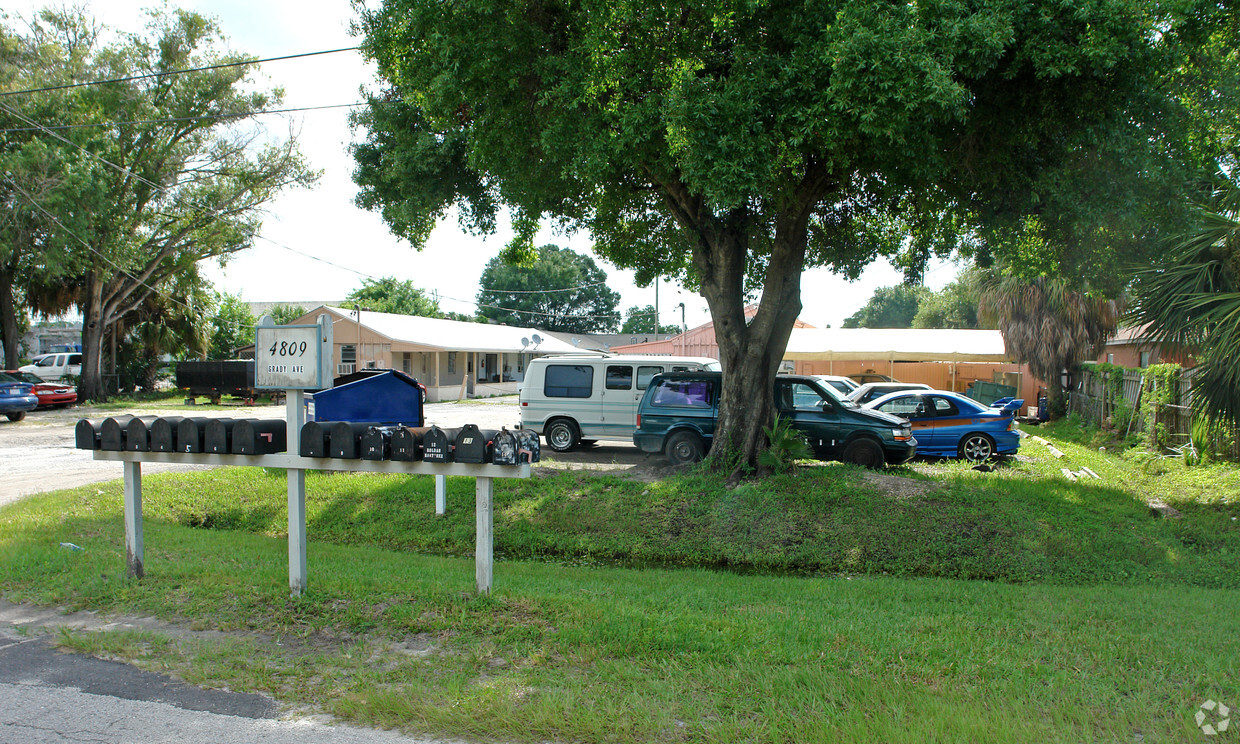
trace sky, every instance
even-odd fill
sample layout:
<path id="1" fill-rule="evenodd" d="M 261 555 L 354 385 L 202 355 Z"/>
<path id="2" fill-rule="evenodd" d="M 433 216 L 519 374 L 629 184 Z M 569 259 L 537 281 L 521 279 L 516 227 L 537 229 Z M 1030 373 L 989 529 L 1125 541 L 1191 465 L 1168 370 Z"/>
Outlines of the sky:
<path id="1" fill-rule="evenodd" d="M 259 240 L 223 267 L 212 266 L 205 272 L 219 290 L 240 295 L 246 302 L 309 302 L 341 300 L 367 277 L 395 276 L 438 296 L 442 310 L 472 314 L 481 272 L 510 236 L 502 232 L 485 238 L 464 233 L 450 217 L 439 224 L 421 252 L 392 235 L 378 214 L 356 207 L 349 144 L 360 137 L 347 126 L 348 108 L 264 116 L 260 121 L 274 137 L 294 132 L 312 168 L 323 172 L 315 188 L 288 190 L 268 205 Z M 177 5 L 217 19 L 230 49 L 265 58 L 352 47 L 359 41 L 348 33 L 353 11 L 347 0 L 307 3 L 302 0 L 184 0 Z M 363 101 L 362 88 L 378 88 L 374 71 L 356 51 L 264 63 L 255 81 L 261 86 L 285 89 L 284 108 L 335 106 Z M 876 288 L 901 282 L 900 273 L 882 260 L 870 266 L 855 283 L 822 269 L 807 270 L 802 278 L 802 320 L 817 327 L 838 326 L 866 302 Z M 552 243 L 591 255 L 607 274 L 611 288 L 621 294 L 620 312 L 655 303 L 655 288 L 635 286 L 632 271 L 620 270 L 592 253 L 589 234 L 566 236 L 544 230 L 536 244 Z M 661 324 L 681 325 L 682 319 L 691 328 L 710 321 L 706 303 L 700 296 L 664 281 L 657 290 Z M 92 14 L 114 30 L 133 31 L 145 25 L 143 9 L 155 3 L 135 0 L 94 0 L 86 5 Z M 932 290 L 950 283 L 959 270 L 951 262 L 937 261 L 930 265 L 925 282 Z M 10 0 L 4 4 L 12 26 L 48 3 Z"/>

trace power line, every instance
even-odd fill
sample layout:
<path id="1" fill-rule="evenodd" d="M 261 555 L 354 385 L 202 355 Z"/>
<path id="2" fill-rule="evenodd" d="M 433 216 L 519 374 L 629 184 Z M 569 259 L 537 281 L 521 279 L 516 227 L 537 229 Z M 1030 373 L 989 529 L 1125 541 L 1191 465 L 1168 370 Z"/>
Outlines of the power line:
<path id="1" fill-rule="evenodd" d="M 353 103 L 277 109 L 230 114 L 217 114 L 183 117 L 175 117 L 141 120 L 100 122 L 94 123 L 45 126 L 35 126 L 19 128 L 0 129 L 0 134 L 36 131 L 51 131 L 120 126 L 171 123 L 191 121 L 218 120 L 266 115 L 273 115 L 300 112 L 350 108 L 366 105 L 365 101 Z"/>
<path id="2" fill-rule="evenodd" d="M 265 63 L 358 50 L 359 46 L 295 54 L 283 56 L 217 64 L 198 67 L 149 73 L 118 78 L 91 81 L 13 91 L 0 91 L 0 97 L 15 95 L 55 91 L 83 87 L 140 80 L 158 77 Z"/>

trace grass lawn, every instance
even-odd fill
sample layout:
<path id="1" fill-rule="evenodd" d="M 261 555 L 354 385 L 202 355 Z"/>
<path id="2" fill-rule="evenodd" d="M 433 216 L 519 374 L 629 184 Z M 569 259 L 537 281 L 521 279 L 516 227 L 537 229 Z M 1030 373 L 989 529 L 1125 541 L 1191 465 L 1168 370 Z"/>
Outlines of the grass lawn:
<path id="1" fill-rule="evenodd" d="M 986 474 L 953 462 L 919 463 L 877 475 L 835 464 L 728 489 L 715 477 L 692 472 L 654 483 L 591 473 L 544 474 L 527 482 L 496 481 L 496 592 L 488 598 L 473 593 L 473 481 L 449 478 L 448 516 L 434 517 L 431 478 L 315 473 L 308 479 L 309 593 L 288 598 L 284 473 L 249 468 L 144 477 L 147 579 L 125 580 L 119 482 L 35 497 L 0 510 L 0 588 L 8 600 L 165 618 L 191 628 L 229 631 L 226 637 L 139 631 L 61 634 L 65 647 L 129 660 L 206 685 L 267 692 L 292 706 L 308 705 L 361 722 L 437 735 L 513 741 L 647 742 L 1206 741 L 1192 717 L 1206 698 L 1240 708 L 1240 470 L 1229 466 L 1194 466 L 1117 450 L 1099 452 L 1095 441 L 1047 426 L 1038 431 L 1068 455 L 1061 461 L 1027 440 L 1019 457 Z M 1145 499 L 1157 497 L 1184 514 L 1173 521 L 1152 516 Z M 1085 465 L 1103 479 L 1069 483 L 1059 469 Z"/>

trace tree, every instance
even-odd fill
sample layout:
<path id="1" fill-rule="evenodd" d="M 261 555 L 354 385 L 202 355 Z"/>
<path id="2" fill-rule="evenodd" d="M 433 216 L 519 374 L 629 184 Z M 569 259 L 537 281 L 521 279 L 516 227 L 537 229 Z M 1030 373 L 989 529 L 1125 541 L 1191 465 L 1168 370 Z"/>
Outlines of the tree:
<path id="1" fill-rule="evenodd" d="M 538 250 L 537 259 L 527 266 L 513 265 L 498 257 L 489 261 L 481 276 L 477 302 L 479 317 L 510 325 L 531 326 L 568 333 L 604 333 L 616 331 L 619 323 L 617 308 L 620 296 L 606 286 L 607 275 L 590 257 L 552 245 L 545 245 Z"/>
<path id="2" fill-rule="evenodd" d="M 421 246 L 438 219 L 454 208 L 467 229 L 492 233 L 501 207 L 508 206 L 516 233 L 504 256 L 528 259 L 541 217 L 591 232 L 596 252 L 645 281 L 669 276 L 700 292 L 711 309 L 725 375 L 712 458 L 753 463 L 773 414 L 773 378 L 800 308 L 800 276 L 807 266 L 827 266 L 854 278 L 878 254 L 893 255 L 915 278 L 931 253 L 946 254 L 989 226 L 1007 224 L 1053 198 L 1056 208 L 1113 201 L 1141 172 L 1116 153 L 1146 152 L 1163 130 L 1161 82 L 1174 65 L 1183 12 L 1205 15 L 1213 8 L 1105 2 L 883 3 L 696 3 L 692 4 L 499 2 L 443 3 L 432 0 L 386 0 L 360 17 L 365 49 L 389 85 L 357 118 L 368 138 L 354 148 L 360 205 L 379 210 L 395 232 Z M 744 306 L 757 296 L 758 313 L 747 319 Z M 1105 178 L 1111 190 L 1089 191 Z"/>
<path id="3" fill-rule="evenodd" d="M 985 274 L 980 281 L 980 314 L 987 320 L 996 324 L 1003 337 L 1007 353 L 1017 362 L 1028 364 L 1031 374 L 1047 383 L 1048 405 L 1052 417 L 1062 416 L 1067 406 L 1060 374 L 1077 369 L 1115 331 L 1122 308 L 1117 301 L 1071 289 L 1068 280 L 1062 277 L 1040 277 L 1029 279 L 1005 274 L 997 268 Z"/>
<path id="4" fill-rule="evenodd" d="M 654 305 L 648 305 L 644 307 L 631 306 L 625 313 L 625 320 L 619 332 L 626 334 L 640 334 L 644 333 L 667 334 L 677 334 L 683 331 L 681 327 L 673 324 L 663 325 L 657 325 L 657 313 Z"/>
<path id="5" fill-rule="evenodd" d="M 210 320 L 210 341 L 207 355 L 208 359 L 236 359 L 236 350 L 254 343 L 256 319 L 247 304 L 237 295 L 222 293 L 215 296 L 215 311 Z"/>
<path id="6" fill-rule="evenodd" d="M 188 11 L 154 13 L 146 34 L 122 34 L 116 43 L 103 46 L 81 30 L 92 24 L 73 12 L 42 14 L 31 37 L 55 55 L 81 60 L 81 78 L 119 81 L 77 88 L 64 98 L 66 116 L 78 127 L 60 132 L 34 120 L 31 137 L 73 156 L 55 158 L 57 202 L 47 202 L 12 178 L 7 183 L 31 211 L 45 220 L 36 235 L 52 236 L 51 249 L 40 254 L 63 265 L 75 289 L 73 300 L 83 317 L 83 365 L 79 391 L 86 399 L 104 398 L 101 363 L 104 340 L 168 278 L 187 273 L 202 259 L 220 260 L 250 246 L 260 224 L 259 207 L 290 185 L 308 185 L 315 177 L 305 166 L 292 137 L 272 145 L 264 133 L 236 125 L 279 101 L 279 95 L 253 91 L 247 79 L 253 65 L 219 66 L 253 59 L 214 51 L 221 39 L 215 23 Z"/>
<path id="7" fill-rule="evenodd" d="M 1216 175 L 1214 192 L 1210 201 L 1201 208 L 1199 225 L 1170 244 L 1166 256 L 1155 266 L 1139 275 L 1131 317 L 1135 322 L 1148 324 L 1148 333 L 1161 343 L 1191 353 L 1198 361 L 1198 371 L 1193 388 L 1193 405 L 1198 412 L 1240 426 L 1240 190 L 1235 172 Z"/>
<path id="8" fill-rule="evenodd" d="M 975 329 L 993 326 L 979 320 L 978 313 L 977 284 L 979 277 L 978 268 L 970 268 L 962 273 L 953 281 L 937 292 L 928 292 L 921 297 L 911 326 L 915 328 L 946 328 Z"/>
<path id="9" fill-rule="evenodd" d="M 400 281 L 393 277 L 386 277 L 379 279 L 363 279 L 362 286 L 350 292 L 345 299 L 349 302 L 360 305 L 363 309 L 378 312 L 438 318 L 443 316 L 437 301 L 427 296 L 424 290 L 414 286 L 411 280 Z"/>
<path id="10" fill-rule="evenodd" d="M 841 328 L 911 328 L 918 309 L 920 300 L 927 293 L 924 288 L 900 284 L 876 289 L 868 303 L 843 321 Z"/>

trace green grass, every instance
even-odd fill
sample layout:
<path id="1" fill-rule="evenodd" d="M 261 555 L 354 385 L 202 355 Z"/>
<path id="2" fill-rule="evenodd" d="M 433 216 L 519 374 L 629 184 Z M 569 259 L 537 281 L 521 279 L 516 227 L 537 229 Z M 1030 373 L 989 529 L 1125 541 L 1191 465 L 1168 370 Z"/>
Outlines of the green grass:
<path id="1" fill-rule="evenodd" d="M 114 397 L 104 402 L 91 402 L 83 404 L 101 412 L 117 412 L 138 413 L 149 410 L 172 410 L 183 409 L 187 414 L 195 411 L 247 409 L 243 399 L 225 396 L 219 405 L 211 404 L 205 396 L 197 396 L 197 405 L 187 405 L 185 401 L 187 396 L 185 390 L 162 390 L 149 393 L 131 393 Z M 263 398 L 258 401 L 257 405 L 271 405 L 270 398 Z"/>
<path id="2" fill-rule="evenodd" d="M 292 705 L 307 704 L 355 721 L 434 735 L 513 741 L 650 742 L 1202 741 L 1191 717 L 1205 698 L 1240 704 L 1240 594 L 1236 572 L 1240 514 L 1234 468 L 1146 468 L 1127 457 L 1056 439 L 1067 464 L 1027 441 L 1020 460 L 987 474 L 950 461 L 918 464 L 875 479 L 851 467 L 828 465 L 728 490 L 714 477 L 695 472 L 654 484 L 573 473 L 497 484 L 495 595 L 481 598 L 473 592 L 473 481 L 449 478 L 448 516 L 434 517 L 431 478 L 313 474 L 308 482 L 309 592 L 288 598 L 284 474 L 249 468 L 144 477 L 147 579 L 125 579 L 119 483 L 31 498 L 0 510 L 0 587 L 9 600 L 156 617 L 232 636 L 173 637 L 149 631 L 62 634 L 65 647 L 122 658 L 205 685 L 266 692 Z M 1158 495 L 1185 513 L 1181 520 L 1155 519 L 1144 504 L 1146 494 Z M 1104 476 L 1101 482 L 1069 484 L 1058 469 L 1085 465 Z"/>

